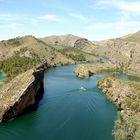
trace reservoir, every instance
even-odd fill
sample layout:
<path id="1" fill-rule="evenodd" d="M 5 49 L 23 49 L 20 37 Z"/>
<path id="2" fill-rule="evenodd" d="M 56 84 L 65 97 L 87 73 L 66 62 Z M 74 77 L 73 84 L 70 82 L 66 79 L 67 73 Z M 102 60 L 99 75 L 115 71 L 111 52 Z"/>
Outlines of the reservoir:
<path id="1" fill-rule="evenodd" d="M 114 140 L 112 133 L 114 122 L 117 118 L 117 109 L 112 103 L 108 101 L 105 95 L 98 89 L 97 84 L 98 79 L 104 78 L 104 74 L 98 74 L 93 76 L 89 79 L 81 79 L 77 78 L 73 72 L 74 68 L 78 65 L 68 65 L 63 67 L 51 68 L 46 71 L 45 75 L 44 84 L 44 88 L 45 90 L 43 99 L 40 102 L 37 109 L 6 123 L 0 124 L 0 139 L 3 140 L 64 140 Z"/>

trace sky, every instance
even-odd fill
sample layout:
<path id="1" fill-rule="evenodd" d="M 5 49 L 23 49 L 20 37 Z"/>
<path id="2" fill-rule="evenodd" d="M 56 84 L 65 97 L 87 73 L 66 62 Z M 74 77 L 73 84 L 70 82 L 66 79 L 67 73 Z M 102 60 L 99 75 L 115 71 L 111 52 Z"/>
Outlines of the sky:
<path id="1" fill-rule="evenodd" d="M 0 0 L 0 40 L 10 39 L 18 36 L 31 35 L 38 37 L 43 37 L 51 35 L 60 35 L 71 34 L 87 38 L 90 40 L 101 40 L 123 36 L 140 30 L 140 0 Z"/>

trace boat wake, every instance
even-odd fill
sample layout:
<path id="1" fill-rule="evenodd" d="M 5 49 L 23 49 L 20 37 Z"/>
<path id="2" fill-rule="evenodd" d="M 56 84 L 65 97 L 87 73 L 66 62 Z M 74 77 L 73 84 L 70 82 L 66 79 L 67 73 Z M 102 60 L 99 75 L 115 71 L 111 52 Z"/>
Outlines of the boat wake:
<path id="1" fill-rule="evenodd" d="M 86 88 L 82 87 L 80 87 L 80 91 L 86 91 Z"/>

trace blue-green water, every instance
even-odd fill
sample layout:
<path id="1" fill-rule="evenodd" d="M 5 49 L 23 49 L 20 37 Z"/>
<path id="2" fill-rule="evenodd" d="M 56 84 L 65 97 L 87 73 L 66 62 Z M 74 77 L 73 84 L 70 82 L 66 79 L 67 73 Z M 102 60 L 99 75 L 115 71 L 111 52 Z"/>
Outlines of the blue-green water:
<path id="1" fill-rule="evenodd" d="M 4 74 L 1 72 L 0 73 L 0 81 L 4 80 L 5 78 Z"/>
<path id="2" fill-rule="evenodd" d="M 92 76 L 90 79 L 79 79 L 74 75 L 73 70 L 76 65 L 71 65 L 55 68 L 49 69 L 45 75 L 45 93 L 43 98 L 39 105 L 38 109 L 34 111 L 24 115 L 12 121 L 5 123 L 0 124 L 0 140 L 113 140 L 112 131 L 114 125 L 114 121 L 117 117 L 117 110 L 115 106 L 107 100 L 105 96 L 97 87 L 97 80 L 104 77 L 102 74 Z"/>

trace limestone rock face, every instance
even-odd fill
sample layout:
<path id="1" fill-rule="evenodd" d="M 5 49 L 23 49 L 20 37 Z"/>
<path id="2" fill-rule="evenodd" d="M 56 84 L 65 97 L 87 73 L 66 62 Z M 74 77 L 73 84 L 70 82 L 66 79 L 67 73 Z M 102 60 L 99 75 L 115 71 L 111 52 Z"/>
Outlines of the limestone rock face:
<path id="1" fill-rule="evenodd" d="M 29 70 L 24 73 L 21 74 L 16 77 L 11 81 L 3 87 L 0 93 L 0 121 L 6 121 L 19 115 L 24 112 L 27 108 L 37 104 L 43 94 L 44 88 L 43 89 L 44 82 L 43 84 L 44 78 L 44 71 L 42 68 L 41 70 L 33 71 L 34 70 Z"/>

